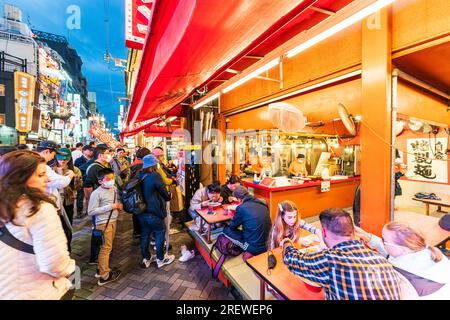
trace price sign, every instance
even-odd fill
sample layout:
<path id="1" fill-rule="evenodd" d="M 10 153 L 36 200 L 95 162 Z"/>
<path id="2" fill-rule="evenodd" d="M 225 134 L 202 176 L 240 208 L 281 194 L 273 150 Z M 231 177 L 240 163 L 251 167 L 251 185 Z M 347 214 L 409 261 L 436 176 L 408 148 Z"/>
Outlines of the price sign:
<path id="1" fill-rule="evenodd" d="M 327 181 L 322 181 L 321 184 L 321 192 L 329 192 L 330 190 L 330 180 L 325 180 Z"/>

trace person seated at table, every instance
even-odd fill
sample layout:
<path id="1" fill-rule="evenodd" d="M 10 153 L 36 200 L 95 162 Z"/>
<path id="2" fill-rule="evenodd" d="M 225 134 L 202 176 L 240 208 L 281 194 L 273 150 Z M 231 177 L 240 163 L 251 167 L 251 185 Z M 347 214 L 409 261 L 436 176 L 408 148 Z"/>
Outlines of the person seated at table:
<path id="1" fill-rule="evenodd" d="M 438 248 L 430 247 L 426 244 L 424 236 L 418 231 L 404 223 L 394 221 L 387 224 L 383 227 L 382 234 L 383 239 L 367 232 L 360 228 L 356 227 L 356 235 L 366 242 L 368 246 L 374 249 L 387 258 L 397 271 L 401 273 L 411 284 L 415 290 L 409 298 L 430 299 L 450 299 L 450 260 L 446 258 Z"/>
<path id="2" fill-rule="evenodd" d="M 242 186 L 238 186 L 233 194 L 241 203 L 237 208 L 233 218 L 228 226 L 224 227 L 223 231 L 224 235 L 250 255 L 257 255 L 266 251 L 267 251 L 267 240 L 271 226 L 271 221 L 267 204 L 251 195 L 246 188 Z M 237 229 L 242 226 L 242 230 Z"/>
<path id="3" fill-rule="evenodd" d="M 332 208 L 322 211 L 319 216 L 322 228 L 322 237 L 328 249 L 314 253 L 303 252 L 296 248 L 290 238 L 283 239 L 280 245 L 283 249 L 283 262 L 292 273 L 323 286 L 326 300 L 397 300 L 401 298 L 401 278 L 392 265 L 381 255 L 366 247 L 362 240 L 357 240 L 352 219 L 349 213 L 344 210 Z"/>
<path id="4" fill-rule="evenodd" d="M 305 155 L 303 154 L 298 154 L 296 159 L 293 161 L 291 163 L 288 170 L 289 175 L 294 176 L 298 176 L 300 175 L 306 177 L 308 174 L 305 164 Z"/>
<path id="5" fill-rule="evenodd" d="M 274 223 L 270 232 L 270 236 L 268 240 L 268 249 L 272 250 L 280 246 L 282 239 L 289 238 L 294 244 L 299 242 L 301 229 L 307 230 L 307 231 L 320 237 L 321 235 L 321 230 L 307 223 L 303 220 L 301 220 L 295 203 L 291 201 L 283 201 L 278 204 L 278 211 Z"/>
<path id="6" fill-rule="evenodd" d="M 236 175 L 231 175 L 227 181 L 221 188 L 220 196 L 223 198 L 222 204 L 228 204 L 237 201 L 237 200 L 233 195 L 234 190 L 241 184 L 240 178 Z"/>
<path id="7" fill-rule="evenodd" d="M 260 175 L 262 171 L 263 167 L 261 160 L 257 152 L 254 148 L 251 148 L 249 151 L 249 159 L 251 167 L 251 171 L 253 175 L 254 174 Z"/>
<path id="8" fill-rule="evenodd" d="M 189 213 L 194 220 L 195 224 L 191 226 L 191 230 L 199 231 L 200 227 L 200 219 L 201 219 L 198 215 L 196 211 L 207 207 L 212 202 L 221 202 L 224 200 L 220 196 L 220 181 L 213 181 L 211 184 L 203 188 L 198 189 L 195 193 L 191 200 L 190 204 Z"/>

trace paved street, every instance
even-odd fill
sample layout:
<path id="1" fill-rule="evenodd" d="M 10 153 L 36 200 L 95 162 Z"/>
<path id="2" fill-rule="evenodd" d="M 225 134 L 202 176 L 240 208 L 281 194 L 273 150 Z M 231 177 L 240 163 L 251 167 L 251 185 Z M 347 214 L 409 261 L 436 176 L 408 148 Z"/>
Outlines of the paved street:
<path id="1" fill-rule="evenodd" d="M 228 289 L 217 280 L 212 280 L 210 270 L 200 255 L 196 251 L 196 257 L 185 263 L 180 263 L 178 259 L 180 255 L 180 245 L 185 244 L 190 248 L 194 247 L 193 241 L 186 231 L 181 232 L 171 236 L 173 247 L 172 251 L 177 259 L 170 265 L 165 266 L 161 269 L 157 269 L 155 263 L 147 269 L 143 269 L 139 266 L 141 259 L 138 240 L 132 240 L 132 221 L 130 215 L 123 214 L 119 219 L 118 229 L 114 243 L 111 259 L 111 266 L 122 270 L 122 275 L 117 281 L 107 284 L 101 287 L 97 285 L 97 280 L 94 276 L 97 267 L 86 264 L 89 258 L 91 225 L 89 217 L 74 221 L 74 238 L 72 244 L 72 256 L 81 268 L 82 276 L 81 289 L 75 291 L 73 299 L 102 300 L 144 300 L 148 299 L 157 300 L 205 300 L 227 300 L 234 299 Z M 180 229 L 179 225 L 173 224 L 174 226 Z"/>

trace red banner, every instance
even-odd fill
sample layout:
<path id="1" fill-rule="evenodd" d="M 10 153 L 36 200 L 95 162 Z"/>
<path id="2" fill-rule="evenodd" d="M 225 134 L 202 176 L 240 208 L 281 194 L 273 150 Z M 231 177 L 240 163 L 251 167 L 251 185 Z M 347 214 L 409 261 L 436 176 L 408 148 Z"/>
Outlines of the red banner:
<path id="1" fill-rule="evenodd" d="M 116 140 L 108 133 L 101 128 L 97 127 L 93 125 L 89 131 L 90 135 L 91 134 L 100 141 L 105 144 L 111 148 L 115 149 L 120 146 L 120 143 Z"/>
<path id="2" fill-rule="evenodd" d="M 135 49 L 142 50 L 146 35 L 149 31 L 148 28 L 150 27 L 155 5 L 156 0 L 125 0 L 125 16 L 126 22 L 125 24 L 126 28 L 125 32 L 126 42 L 126 47 L 131 49 Z"/>

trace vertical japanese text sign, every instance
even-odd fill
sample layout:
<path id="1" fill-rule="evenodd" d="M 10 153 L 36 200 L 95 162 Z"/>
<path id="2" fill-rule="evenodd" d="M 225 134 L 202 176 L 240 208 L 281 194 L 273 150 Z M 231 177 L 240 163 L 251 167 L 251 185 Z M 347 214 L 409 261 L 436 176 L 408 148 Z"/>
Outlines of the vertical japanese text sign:
<path id="1" fill-rule="evenodd" d="M 14 75 L 15 95 L 16 126 L 16 129 L 20 132 L 29 132 L 31 129 L 34 98 L 35 79 L 32 75 L 22 72 L 15 71 Z"/>

